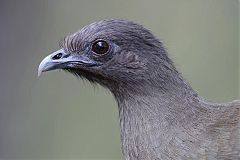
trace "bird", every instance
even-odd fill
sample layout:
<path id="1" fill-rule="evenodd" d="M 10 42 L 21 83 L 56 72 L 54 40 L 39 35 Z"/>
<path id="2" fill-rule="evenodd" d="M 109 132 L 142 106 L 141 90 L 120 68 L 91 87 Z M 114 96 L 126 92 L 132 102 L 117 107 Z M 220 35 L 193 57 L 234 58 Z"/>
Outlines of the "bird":
<path id="1" fill-rule="evenodd" d="M 199 95 L 183 77 L 181 73 L 177 70 L 173 62 L 170 58 L 167 50 L 161 40 L 155 37 L 152 32 L 141 25 L 129 20 L 115 19 L 107 19 L 94 22 L 84 27 L 75 33 L 67 35 L 60 43 L 59 50 L 45 57 L 39 65 L 38 70 L 39 77 L 43 72 L 52 70 L 61 69 L 100 85 L 109 89 L 117 102 L 119 114 L 120 136 L 123 156 L 125 160 L 151 160 L 208 159 L 212 160 L 219 159 L 240 159 L 240 99 L 225 103 L 213 103 Z"/>

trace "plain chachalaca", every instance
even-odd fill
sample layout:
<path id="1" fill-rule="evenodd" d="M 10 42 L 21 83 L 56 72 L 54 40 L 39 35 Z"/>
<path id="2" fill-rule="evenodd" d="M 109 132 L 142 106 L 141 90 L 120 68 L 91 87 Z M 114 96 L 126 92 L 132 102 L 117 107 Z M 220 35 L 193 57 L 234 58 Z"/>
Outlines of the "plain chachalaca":
<path id="1" fill-rule="evenodd" d="M 91 24 L 87 26 L 75 33 L 66 37 L 62 43 L 61 49 L 51 54 L 42 60 L 39 66 L 38 73 L 39 75 L 43 72 L 56 69 L 61 69 L 66 70 L 80 77 L 84 77 L 92 82 L 96 82 L 109 89 L 113 94 L 118 104 L 122 147 L 125 160 L 188 159 L 240 159 L 240 145 L 239 141 L 240 133 L 240 101 L 235 101 L 223 104 L 211 103 L 200 97 L 184 79 L 181 74 L 177 71 L 162 44 L 159 40 L 155 38 L 151 32 L 139 25 L 129 21 L 121 20 L 103 20 Z"/>

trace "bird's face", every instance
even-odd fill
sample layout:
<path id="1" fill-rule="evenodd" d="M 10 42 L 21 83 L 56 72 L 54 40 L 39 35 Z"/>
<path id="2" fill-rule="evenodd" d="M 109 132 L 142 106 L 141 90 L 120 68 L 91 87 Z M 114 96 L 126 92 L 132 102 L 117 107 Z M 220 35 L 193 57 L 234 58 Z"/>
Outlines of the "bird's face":
<path id="1" fill-rule="evenodd" d="M 141 26 L 128 21 L 120 20 L 105 20 L 90 24 L 79 31 L 69 36 L 67 36 L 61 44 L 61 49 L 45 57 L 40 64 L 38 70 L 38 76 L 43 72 L 58 69 L 64 69 L 78 76 L 87 78 L 88 80 L 99 83 L 108 87 L 111 85 L 116 84 L 121 82 L 134 83 L 150 76 L 148 70 L 149 69 L 148 65 L 150 64 L 157 63 L 156 58 L 159 57 L 152 53 L 160 47 L 160 42 L 154 38 L 152 34 Z"/>
<path id="2" fill-rule="evenodd" d="M 106 39 L 98 38 L 94 40 L 88 41 L 85 39 L 75 39 L 82 34 L 80 31 L 79 33 L 66 37 L 61 44 L 62 48 L 49 55 L 43 59 L 39 66 L 38 73 L 39 77 L 42 72 L 58 69 L 66 70 L 80 77 L 84 77 L 93 82 L 98 81 L 107 77 L 107 73 L 104 69 L 112 58 L 113 58 L 114 54 L 118 53 L 120 48 L 114 43 Z"/>

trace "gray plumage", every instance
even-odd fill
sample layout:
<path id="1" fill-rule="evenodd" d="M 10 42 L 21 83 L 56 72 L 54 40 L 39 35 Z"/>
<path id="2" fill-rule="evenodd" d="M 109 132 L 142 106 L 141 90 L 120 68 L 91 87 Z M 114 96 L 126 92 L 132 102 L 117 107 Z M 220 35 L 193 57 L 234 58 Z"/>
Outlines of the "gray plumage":
<path id="1" fill-rule="evenodd" d="M 89 25 L 74 34 L 67 36 L 61 44 L 62 49 L 50 55 L 43 60 L 39 67 L 39 74 L 42 72 L 55 69 L 64 69 L 78 76 L 86 78 L 92 82 L 98 83 L 109 89 L 113 94 L 118 104 L 120 123 L 121 138 L 123 154 L 126 160 L 187 159 L 240 159 L 240 101 L 235 101 L 223 104 L 210 103 L 198 95 L 184 79 L 174 66 L 161 42 L 153 36 L 151 32 L 139 25 L 125 20 L 103 20 Z M 97 54 L 93 52 L 93 46 L 95 42 L 103 39 L 109 46 L 108 51 L 103 54 Z M 58 54 L 61 53 L 60 57 L 55 56 Z"/>

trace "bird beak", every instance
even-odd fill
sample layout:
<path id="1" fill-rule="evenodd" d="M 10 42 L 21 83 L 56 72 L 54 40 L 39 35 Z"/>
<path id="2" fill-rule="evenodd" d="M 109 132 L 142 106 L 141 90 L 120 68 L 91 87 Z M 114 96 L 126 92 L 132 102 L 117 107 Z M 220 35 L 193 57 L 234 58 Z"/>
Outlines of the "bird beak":
<path id="1" fill-rule="evenodd" d="M 95 61 L 93 61 L 86 56 L 85 54 L 81 53 L 67 53 L 63 50 L 65 49 L 61 49 L 55 52 L 54 52 L 43 59 L 40 64 L 38 68 L 38 76 L 39 76 L 44 72 L 57 69 L 76 68 L 80 67 L 81 66 L 91 66 L 95 64 Z"/>

